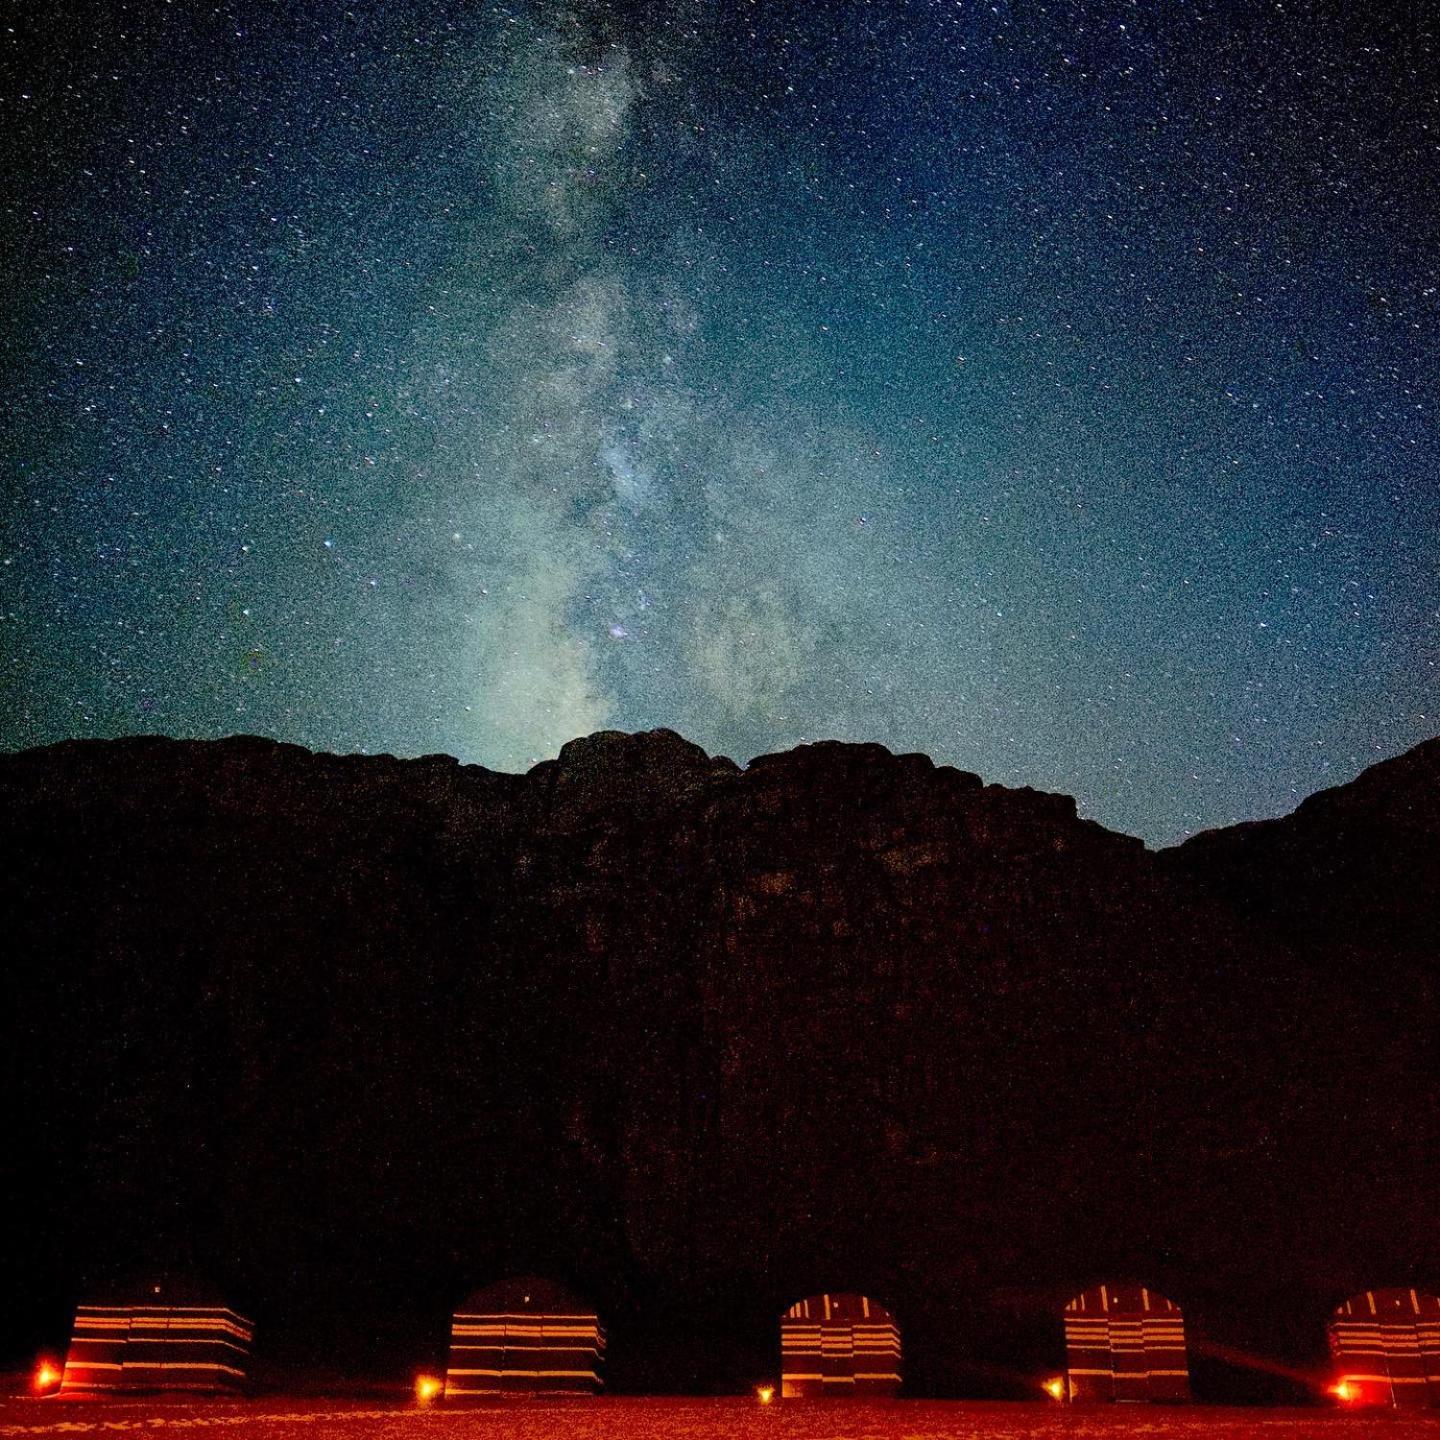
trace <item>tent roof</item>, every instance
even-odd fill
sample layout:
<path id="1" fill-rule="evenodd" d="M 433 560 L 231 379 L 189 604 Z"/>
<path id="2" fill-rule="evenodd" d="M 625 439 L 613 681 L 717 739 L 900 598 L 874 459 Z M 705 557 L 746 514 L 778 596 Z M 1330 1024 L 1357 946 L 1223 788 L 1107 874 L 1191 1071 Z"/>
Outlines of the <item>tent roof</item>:
<path id="1" fill-rule="evenodd" d="M 82 1293 L 81 1305 L 150 1306 L 185 1306 L 227 1308 L 226 1300 L 217 1288 L 200 1278 L 187 1272 L 156 1271 L 131 1274 L 111 1283 L 98 1285 Z"/>
<path id="2" fill-rule="evenodd" d="M 1132 1315 L 1179 1313 L 1180 1307 L 1153 1288 L 1130 1282 L 1112 1283 L 1094 1285 L 1073 1298 L 1065 1307 L 1068 1313 Z"/>
<path id="3" fill-rule="evenodd" d="M 457 1313 L 488 1314 L 533 1312 L 539 1314 L 583 1315 L 592 1317 L 596 1312 L 593 1306 L 557 1282 L 539 1276 L 519 1276 L 501 1280 L 471 1292 L 459 1307 Z"/>
<path id="4" fill-rule="evenodd" d="M 868 1303 L 869 1319 L 878 1323 L 894 1322 L 895 1316 L 887 1307 L 873 1298 L 864 1296 L 856 1292 L 821 1292 L 795 1301 L 789 1309 L 809 1304 L 812 1317 L 821 1316 L 825 1313 L 825 1301 L 828 1295 L 832 1317 L 837 1321 L 853 1321 L 863 1317 Z"/>
<path id="5" fill-rule="evenodd" d="M 1440 1315 L 1440 1299 L 1420 1289 L 1401 1287 L 1392 1287 L 1359 1293 L 1341 1304 L 1333 1313 L 1333 1319 L 1370 1319 L 1382 1324 L 1387 1323 L 1413 1324 L 1421 1315 L 1431 1319 Z"/>

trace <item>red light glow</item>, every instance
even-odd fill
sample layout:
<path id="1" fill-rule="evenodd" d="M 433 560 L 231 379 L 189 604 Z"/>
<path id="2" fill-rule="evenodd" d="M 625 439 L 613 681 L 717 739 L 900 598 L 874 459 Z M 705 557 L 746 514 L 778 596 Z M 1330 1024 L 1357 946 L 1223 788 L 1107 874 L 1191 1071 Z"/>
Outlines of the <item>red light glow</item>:
<path id="1" fill-rule="evenodd" d="M 415 1379 L 415 1392 L 416 1400 L 422 1404 L 427 1404 L 432 1402 L 442 1394 L 444 1389 L 444 1382 L 432 1375 L 422 1374 Z"/>
<path id="2" fill-rule="evenodd" d="M 1042 1389 L 1052 1400 L 1059 1401 L 1063 1400 L 1065 1395 L 1065 1382 L 1063 1377 L 1054 1377 L 1043 1382 Z"/>
<path id="3" fill-rule="evenodd" d="M 58 1387 L 62 1379 L 62 1372 L 56 1365 L 47 1359 L 40 1359 L 32 1376 L 32 1387 L 35 1393 L 40 1394 L 48 1393 Z"/>
<path id="4" fill-rule="evenodd" d="M 1343 1403 L 1352 1403 L 1360 1398 L 1360 1388 L 1347 1379 L 1342 1379 L 1330 1387 L 1330 1394 Z"/>
<path id="5" fill-rule="evenodd" d="M 773 1400 L 775 1392 L 773 1386 L 767 1385 L 757 1386 L 756 1397 L 760 1403 L 766 1405 L 770 1404 Z"/>

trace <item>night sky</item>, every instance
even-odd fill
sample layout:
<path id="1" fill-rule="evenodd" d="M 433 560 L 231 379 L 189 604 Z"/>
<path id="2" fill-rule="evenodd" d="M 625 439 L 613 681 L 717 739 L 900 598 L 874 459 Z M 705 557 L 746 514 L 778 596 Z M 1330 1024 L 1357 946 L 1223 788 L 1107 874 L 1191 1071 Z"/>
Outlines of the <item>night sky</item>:
<path id="1" fill-rule="evenodd" d="M 1004 781 L 1075 793 L 1084 813 L 1153 841 L 1269 813 L 1440 731 L 1440 24 L 1423 5 L 874 3 L 225 5 L 10 6 L 3 28 L 0 607 L 0 744 L 13 748 L 76 736 L 265 734 L 323 749 L 432 753 L 517 771 L 594 729 L 669 726 L 737 760 L 819 737 L 879 741 Z"/>

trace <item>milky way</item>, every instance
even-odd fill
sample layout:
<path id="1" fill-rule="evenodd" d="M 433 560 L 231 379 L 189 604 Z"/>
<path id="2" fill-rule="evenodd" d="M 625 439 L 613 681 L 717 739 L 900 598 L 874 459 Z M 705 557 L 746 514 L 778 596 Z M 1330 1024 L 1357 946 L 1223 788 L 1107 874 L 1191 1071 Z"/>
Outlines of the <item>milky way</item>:
<path id="1" fill-rule="evenodd" d="M 519 770 L 593 729 L 667 725 L 737 760 L 820 737 L 876 740 L 1003 780 L 1075 793 L 1084 812 L 1153 840 L 1290 807 L 1303 795 L 1435 733 L 1440 656 L 1440 248 L 1435 238 L 1440 79 L 1434 27 L 1373 12 L 1339 22 L 1310 7 L 856 3 L 310 7 L 28 11 L 4 38 L 5 248 L 13 290 L 4 333 L 3 734 L 12 748 L 78 735 L 263 733 L 325 749 L 449 754 Z"/>

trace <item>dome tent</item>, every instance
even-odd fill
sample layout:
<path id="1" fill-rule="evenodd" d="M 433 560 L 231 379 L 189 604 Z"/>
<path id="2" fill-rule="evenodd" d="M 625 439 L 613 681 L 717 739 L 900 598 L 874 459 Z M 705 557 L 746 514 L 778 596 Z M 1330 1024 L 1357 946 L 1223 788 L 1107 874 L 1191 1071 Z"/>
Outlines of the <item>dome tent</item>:
<path id="1" fill-rule="evenodd" d="M 239 1391 L 245 1383 L 253 1332 L 253 1323 L 226 1305 L 213 1289 L 186 1276 L 150 1275 L 96 1295 L 78 1306 L 59 1393 L 66 1396 L 161 1392 L 220 1393 Z"/>
<path id="2" fill-rule="evenodd" d="M 1190 1399 L 1183 1317 L 1178 1306 L 1154 1290 L 1135 1284 L 1100 1284 L 1085 1291 L 1067 1303 L 1064 1314 L 1067 1359 L 1066 1398 L 1077 1402 L 1142 1401 L 1177 1403 Z"/>
<path id="3" fill-rule="evenodd" d="M 532 1276 L 508 1279 L 473 1292 L 454 1314 L 445 1388 L 446 1399 L 501 1393 L 594 1393 L 602 1387 L 601 1368 L 606 1338 L 593 1307 L 554 1281 Z"/>
<path id="4" fill-rule="evenodd" d="M 790 1305 L 781 1320 L 782 1380 L 781 1395 L 785 1398 L 842 1397 L 893 1397 L 900 1385 L 901 1336 L 894 1316 L 886 1307 L 866 1296 L 850 1293 L 821 1293 Z"/>
<path id="5" fill-rule="evenodd" d="M 1349 1387 L 1349 1398 L 1356 1403 L 1411 1408 L 1440 1407 L 1440 1298 L 1409 1287 L 1366 1291 L 1342 1303 L 1333 1314 L 1328 1329 L 1329 1345 L 1342 1381 Z"/>

